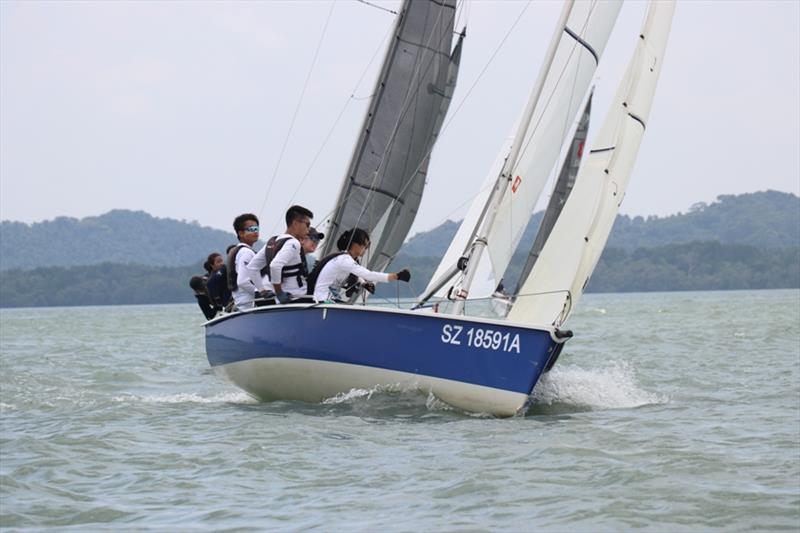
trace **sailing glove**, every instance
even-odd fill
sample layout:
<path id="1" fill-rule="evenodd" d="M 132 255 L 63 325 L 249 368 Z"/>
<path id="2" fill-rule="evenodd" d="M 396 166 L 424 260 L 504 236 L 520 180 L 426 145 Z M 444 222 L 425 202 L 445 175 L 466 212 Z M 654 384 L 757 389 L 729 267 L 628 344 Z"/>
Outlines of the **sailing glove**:
<path id="1" fill-rule="evenodd" d="M 277 300 L 282 304 L 286 304 L 290 302 L 290 296 L 288 293 L 284 292 L 280 292 L 276 294 L 276 296 Z"/>
<path id="2" fill-rule="evenodd" d="M 396 274 L 399 281 L 409 282 L 411 277 L 410 272 L 408 269 L 404 269 L 402 270 Z"/>

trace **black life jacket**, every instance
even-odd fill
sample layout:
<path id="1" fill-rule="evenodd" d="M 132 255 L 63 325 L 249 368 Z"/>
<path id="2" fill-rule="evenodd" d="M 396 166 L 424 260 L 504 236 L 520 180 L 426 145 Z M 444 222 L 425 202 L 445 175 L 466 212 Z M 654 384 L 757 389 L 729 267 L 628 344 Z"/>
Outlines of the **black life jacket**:
<path id="1" fill-rule="evenodd" d="M 300 255 L 301 259 L 300 263 L 289 265 L 285 265 L 282 269 L 281 280 L 292 277 L 296 277 L 299 287 L 303 286 L 303 280 L 309 275 L 305 253 L 301 244 L 300 249 Z M 293 237 L 286 237 L 278 240 L 278 236 L 274 236 L 270 238 L 265 246 L 265 254 L 266 264 L 260 271 L 261 277 L 270 275 L 271 264 L 277 254 L 286 242 Z M 273 283 L 277 282 L 269 280 Z"/>
<path id="2" fill-rule="evenodd" d="M 239 251 L 245 247 L 252 250 L 250 246 L 244 243 L 240 243 L 231 249 L 227 257 L 226 263 L 227 277 L 227 281 L 228 287 L 231 292 L 234 292 L 239 289 L 237 281 L 238 275 L 236 268 L 236 258 Z"/>
<path id="3" fill-rule="evenodd" d="M 339 252 L 331 253 L 317 262 L 312 270 L 308 275 L 307 280 L 308 285 L 307 290 L 307 295 L 313 295 L 314 293 L 317 281 L 322 270 L 330 261 L 337 257 L 347 253 L 344 250 Z"/>

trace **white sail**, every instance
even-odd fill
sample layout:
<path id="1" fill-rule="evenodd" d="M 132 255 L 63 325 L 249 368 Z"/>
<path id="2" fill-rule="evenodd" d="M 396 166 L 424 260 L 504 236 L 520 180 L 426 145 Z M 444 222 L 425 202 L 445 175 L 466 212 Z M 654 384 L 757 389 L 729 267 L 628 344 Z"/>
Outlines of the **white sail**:
<path id="1" fill-rule="evenodd" d="M 505 271 L 529 221 L 539 197 L 552 171 L 582 103 L 621 7 L 621 0 L 596 0 L 576 2 L 570 14 L 548 73 L 530 123 L 522 139 L 517 139 L 523 146 L 509 174 L 512 183 L 506 189 L 498 208 L 494 223 L 487 236 L 488 249 L 495 272 L 501 274 Z"/>
<path id="2" fill-rule="evenodd" d="M 625 192 L 648 119 L 657 82 L 661 69 L 675 5 L 674 0 L 662 0 L 651 4 L 635 52 L 617 92 L 610 111 L 599 131 L 593 147 L 577 177 L 575 186 L 530 275 L 523 285 L 517 300 L 507 318 L 520 323 L 562 325 L 585 288 L 606 243 Z"/>
<path id="3" fill-rule="evenodd" d="M 422 298 L 426 299 L 432 296 L 443 299 L 450 287 L 444 284 L 450 281 L 460 271 L 450 268 L 456 265 L 460 257 L 464 256 L 474 236 L 475 228 L 481 217 L 490 193 L 502 168 L 511 146 L 512 137 L 509 137 L 503 144 L 494 162 L 491 167 L 479 192 L 473 201 L 464 219 L 423 294 Z M 480 298 L 490 296 L 496 285 L 496 276 L 492 269 L 488 258 L 484 256 L 476 276 L 476 284 L 473 288 L 474 297 Z"/>

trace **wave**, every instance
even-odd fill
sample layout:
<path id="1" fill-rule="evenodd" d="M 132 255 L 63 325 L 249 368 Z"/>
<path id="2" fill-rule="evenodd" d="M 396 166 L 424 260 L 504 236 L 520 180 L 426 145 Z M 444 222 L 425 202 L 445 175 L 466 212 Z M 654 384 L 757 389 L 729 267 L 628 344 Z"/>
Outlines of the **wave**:
<path id="1" fill-rule="evenodd" d="M 558 366 L 542 377 L 535 387 L 533 396 L 534 404 L 549 405 L 562 404 L 590 409 L 631 408 L 668 402 L 670 398 L 642 389 L 637 383 L 635 370 L 630 363 L 613 361 L 605 368 L 584 369 L 573 365 Z"/>

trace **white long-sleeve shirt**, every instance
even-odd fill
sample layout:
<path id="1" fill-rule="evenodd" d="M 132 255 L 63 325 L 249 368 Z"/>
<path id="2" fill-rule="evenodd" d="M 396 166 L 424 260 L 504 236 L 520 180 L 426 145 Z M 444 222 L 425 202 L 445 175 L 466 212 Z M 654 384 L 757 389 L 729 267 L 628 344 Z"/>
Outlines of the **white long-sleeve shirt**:
<path id="1" fill-rule="evenodd" d="M 340 298 L 339 292 L 347 278 L 350 274 L 354 274 L 363 280 L 371 282 L 385 282 L 389 281 L 389 274 L 380 272 L 371 271 L 357 263 L 347 252 L 329 261 L 322 269 L 317 280 L 314 293 L 314 298 L 318 301 L 323 301 L 332 298 Z"/>
<path id="2" fill-rule="evenodd" d="M 256 254 L 249 246 L 242 246 L 238 251 L 235 259 L 237 278 L 237 290 L 233 291 L 232 295 L 237 308 L 243 309 L 253 308 L 256 290 L 263 290 L 264 288 L 260 278 L 254 279 L 251 275 L 248 266 Z"/>
<path id="3" fill-rule="evenodd" d="M 302 260 L 300 242 L 294 237 L 288 234 L 282 234 L 275 240 L 279 241 L 287 239 L 273 259 L 270 265 L 269 282 L 275 284 L 280 283 L 283 291 L 294 297 L 306 296 L 307 287 L 304 279 L 302 287 L 298 282 L 297 276 L 282 277 L 282 270 L 285 266 L 301 264 Z M 248 266 L 252 277 L 261 279 L 260 274 L 260 270 L 266 266 L 266 245 L 255 256 Z"/>

